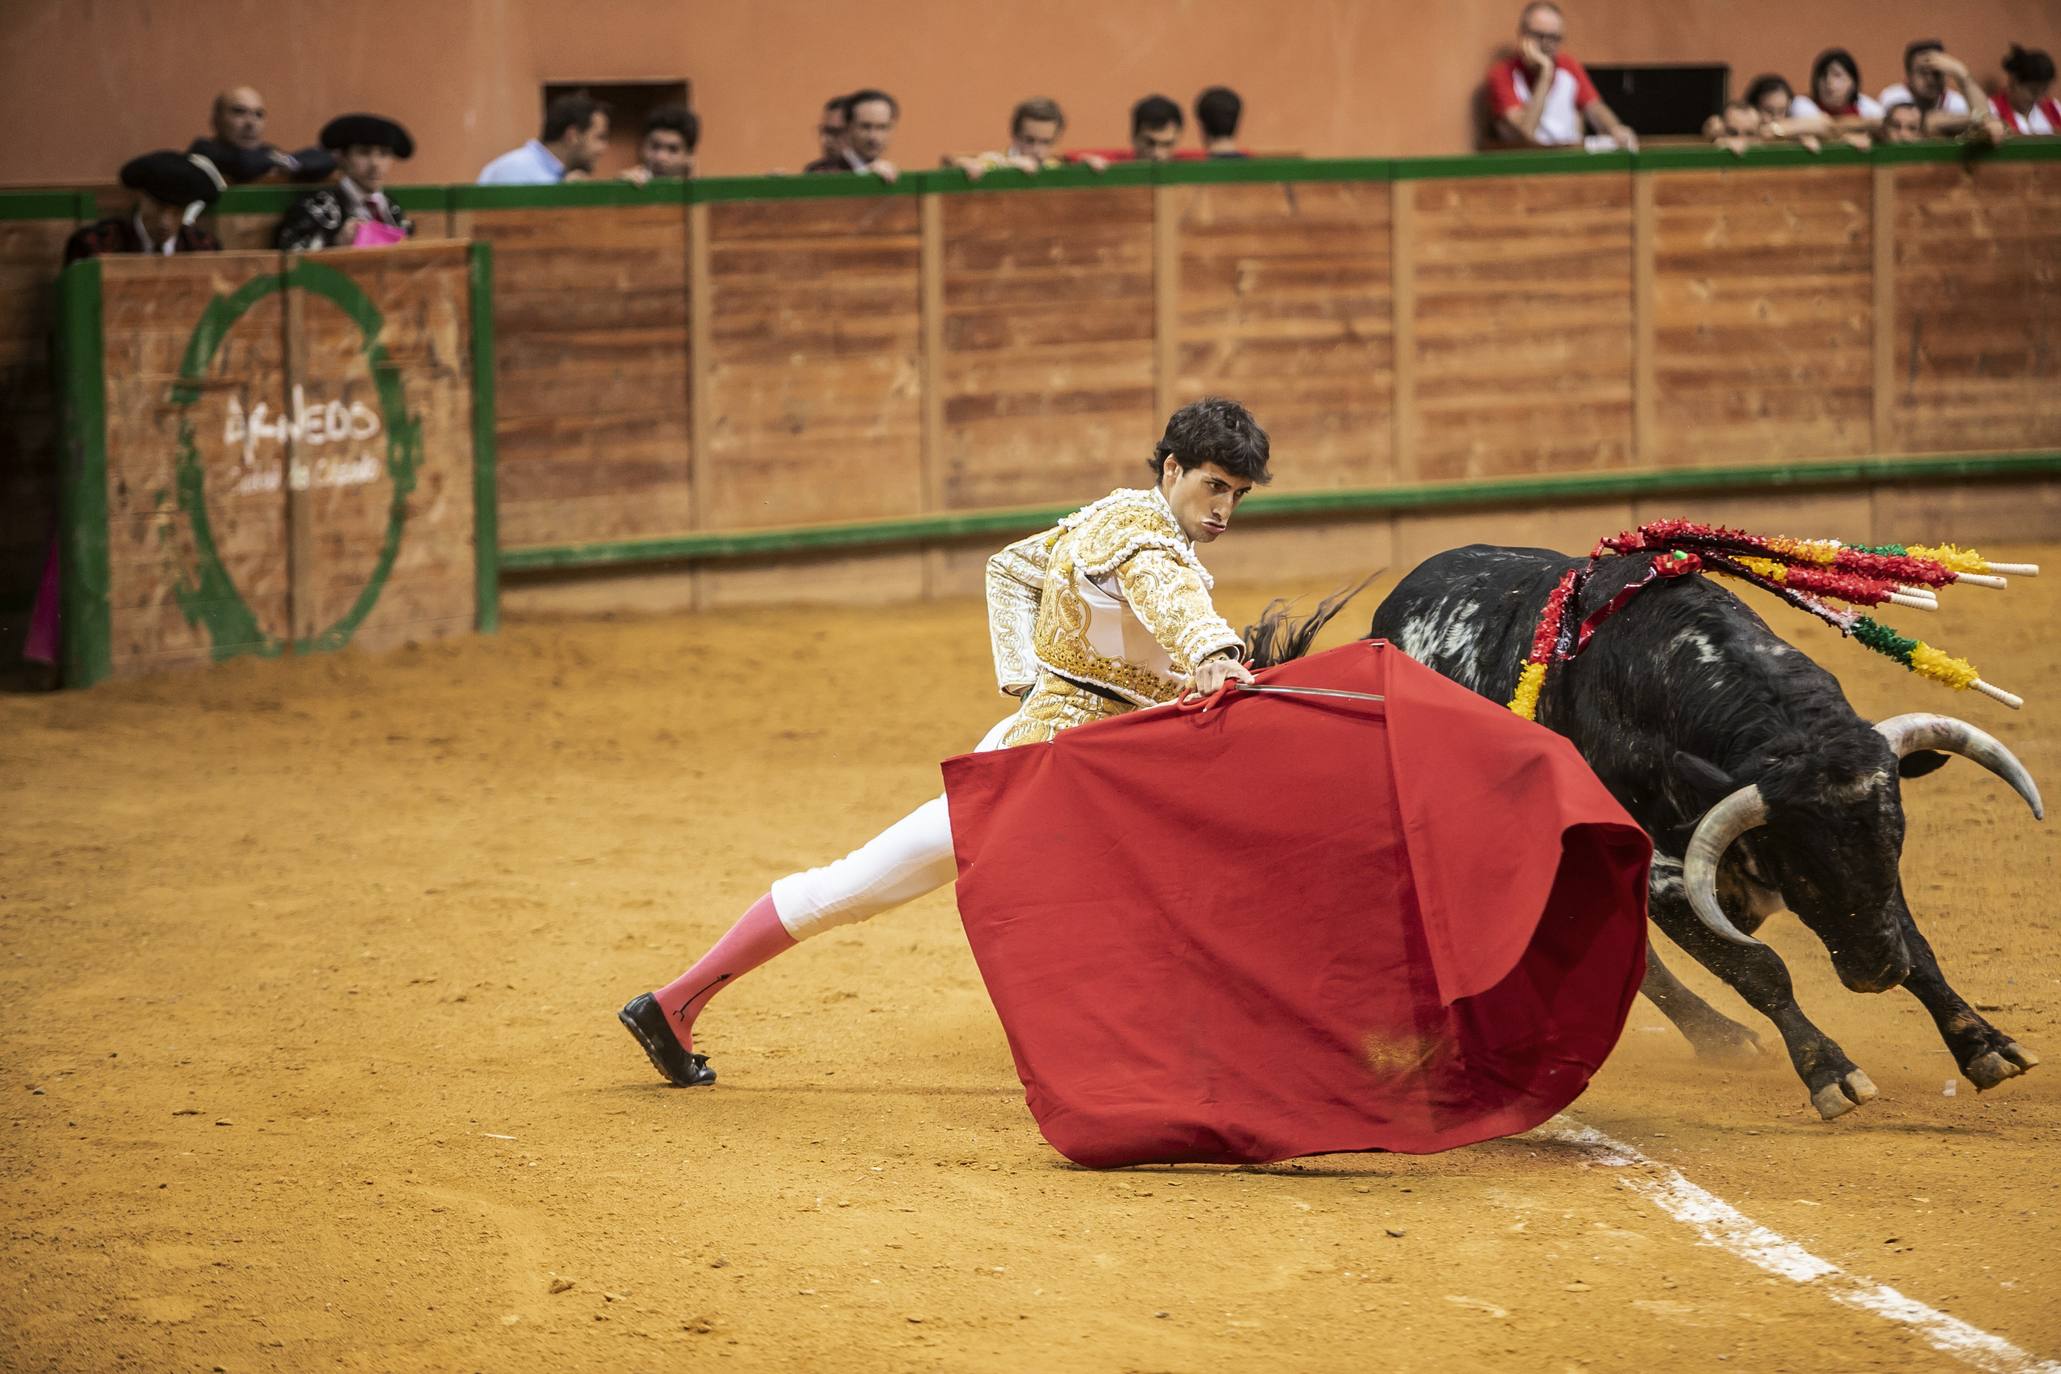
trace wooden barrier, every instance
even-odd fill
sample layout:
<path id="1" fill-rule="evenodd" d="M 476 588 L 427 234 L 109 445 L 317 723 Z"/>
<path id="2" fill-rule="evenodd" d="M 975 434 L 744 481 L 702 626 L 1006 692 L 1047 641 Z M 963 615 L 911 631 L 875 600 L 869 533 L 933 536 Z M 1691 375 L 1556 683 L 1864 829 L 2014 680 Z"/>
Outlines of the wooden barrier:
<path id="1" fill-rule="evenodd" d="M 377 648 L 469 629 L 492 602 L 493 543 L 475 541 L 475 509 L 493 507 L 476 465 L 472 323 L 482 250 L 455 243 L 313 257 L 231 252 L 174 258 L 116 257 L 75 264 L 61 277 L 66 431 L 64 589 L 66 680 L 76 683 L 231 656 L 331 649 L 350 642 Z"/>
<path id="2" fill-rule="evenodd" d="M 1405 510 L 1576 502 L 1575 478 L 1653 478 L 1632 502 L 1727 489 L 1734 471 L 1765 470 L 1759 485 L 1961 479 L 1977 471 L 1939 455 L 1988 455 L 1983 479 L 2041 480 L 2061 470 L 2061 328 L 2052 305 L 2061 256 L 2061 145 L 2028 140 L 1971 160 L 1950 146 L 1755 150 L 1741 160 L 1707 147 L 1412 160 L 1182 164 L 1044 173 L 908 173 L 894 187 L 842 176 L 411 190 L 402 195 L 418 222 L 493 244 L 500 539 L 512 570 L 745 561 L 690 598 L 717 605 L 784 556 L 848 559 L 829 581 L 878 595 L 965 590 L 978 561 L 947 548 L 976 529 L 983 540 L 1144 473 L 1143 458 L 1171 406 L 1209 391 L 1240 395 L 1275 433 L 1279 478 L 1248 516 L 1365 521 Z M 233 239 L 252 242 L 291 191 L 235 190 L 215 218 Z M 1 295 L 0 357 L 24 358 L 36 331 L 34 309 Z M 0 587 L 22 585 L 34 539 L 15 515 L 0 533 L 10 563 Z M 51 238 L 42 226 L 0 241 L 0 276 Z M 14 455 L 31 462 L 41 441 L 33 398 Z"/>

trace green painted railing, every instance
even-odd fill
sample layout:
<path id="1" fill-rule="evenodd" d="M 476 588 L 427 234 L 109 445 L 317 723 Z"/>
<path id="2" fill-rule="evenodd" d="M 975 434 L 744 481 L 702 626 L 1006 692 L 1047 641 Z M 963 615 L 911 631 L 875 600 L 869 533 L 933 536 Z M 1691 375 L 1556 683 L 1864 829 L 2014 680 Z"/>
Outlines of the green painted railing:
<path id="1" fill-rule="evenodd" d="M 2061 139 L 2023 139 L 1990 148 L 1944 142 L 1877 146 L 1863 152 L 1836 143 L 1815 154 L 1795 145 L 1753 147 L 1741 155 L 1703 145 L 1663 145 L 1634 153 L 1569 150 L 1507 151 L 1443 157 L 1189 160 L 1155 164 L 1117 163 L 1099 174 L 1077 164 L 1034 175 L 1001 168 L 975 181 L 958 170 L 910 171 L 889 186 L 870 176 L 804 175 L 706 178 L 638 186 L 611 179 L 542 186 L 423 185 L 393 187 L 394 199 L 414 213 L 549 207 L 565 208 L 931 194 L 1089 187 L 1328 181 L 1384 181 L 1669 171 L 2061 160 Z M 96 191 L 71 188 L 0 190 L 0 219 L 92 219 Z M 216 205 L 218 215 L 281 214 L 306 187 L 269 185 L 230 188 Z"/>
<path id="2" fill-rule="evenodd" d="M 2012 453 L 1842 459 L 1792 463 L 1455 482 L 1259 495 L 1241 509 L 1241 521 L 1354 517 L 1406 511 L 1495 507 L 1541 502 L 1595 501 L 1647 496 L 1684 496 L 1731 491 L 1853 487 L 1882 483 L 2061 477 L 2061 450 Z M 1069 513 L 1073 506 L 1048 506 L 782 528 L 684 534 L 672 537 L 501 550 L 500 568 L 512 572 L 562 571 L 692 561 L 720 561 L 793 554 L 820 555 L 874 550 L 979 537 L 1006 537 L 1033 532 Z"/>

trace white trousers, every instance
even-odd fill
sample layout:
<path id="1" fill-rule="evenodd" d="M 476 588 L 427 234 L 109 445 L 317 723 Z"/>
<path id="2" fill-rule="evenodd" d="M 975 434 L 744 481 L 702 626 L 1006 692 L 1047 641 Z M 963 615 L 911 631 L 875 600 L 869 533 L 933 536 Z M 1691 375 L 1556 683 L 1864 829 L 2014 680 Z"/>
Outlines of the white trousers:
<path id="1" fill-rule="evenodd" d="M 829 864 L 775 880 L 770 890 L 776 913 L 789 934 L 798 942 L 841 925 L 859 922 L 946 885 L 957 875 L 946 797 L 939 796 L 923 804 L 850 854 Z M 974 751 L 983 753 L 996 747 L 1016 717 L 1012 714 L 990 730 Z"/>

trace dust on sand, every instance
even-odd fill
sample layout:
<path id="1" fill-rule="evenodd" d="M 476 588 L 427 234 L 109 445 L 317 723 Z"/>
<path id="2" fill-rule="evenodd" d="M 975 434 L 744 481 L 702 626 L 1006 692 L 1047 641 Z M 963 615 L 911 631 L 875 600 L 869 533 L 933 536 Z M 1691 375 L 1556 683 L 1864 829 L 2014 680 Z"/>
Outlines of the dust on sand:
<path id="1" fill-rule="evenodd" d="M 0 1088 L 12 1101 L 0 1173 L 7 1220 L 0 1362 L 10 1369 L 643 1368 L 1323 1369 L 1957 1367 L 1910 1332 L 1709 1248 L 1566 1145 L 1530 1136 L 1430 1158 L 1346 1155 L 1265 1168 L 1072 1169 L 1036 1135 L 946 892 L 796 951 L 727 992 L 701 1024 L 722 1083 L 688 1093 L 664 1087 L 613 1016 L 617 1004 L 682 969 L 775 875 L 836 855 L 937 790 L 936 759 L 969 746 L 999 714 L 977 605 L 530 623 L 376 659 L 347 653 L 0 701 L 8 844 L 0 864 Z M 1705 1064 L 1641 1001 L 1619 1051 L 1573 1114 L 1674 1167 L 1813 1252 L 2045 1355 L 2061 1354 L 2061 1200 L 2052 1177 L 2061 1102 L 2061 855 L 2000 783 L 1961 761 L 1910 787 L 1905 884 L 1962 992 L 2051 1065 L 1988 1094 L 1942 1092 L 1955 1069 L 1912 998 L 1846 994 L 1793 919 L 1774 923 L 1806 1008 L 1882 1087 L 1880 1101 L 1823 1125 L 1779 1051 L 1751 1066 Z M 1922 629 L 2031 701 L 2023 715 L 1927 685 L 1787 611 L 1765 611 L 1778 630 L 1839 673 L 1861 711 L 1954 710 L 2004 738 L 2050 787 L 2061 775 L 2056 580 L 1953 593 Z M 1779 1050 L 1773 1031 L 1676 953 L 1671 965 Z M 1223 598 L 1248 617 L 1271 587 Z M 1996 550 L 2061 565 L 2061 550 Z M 1379 586 L 1347 617 L 1363 628 Z"/>

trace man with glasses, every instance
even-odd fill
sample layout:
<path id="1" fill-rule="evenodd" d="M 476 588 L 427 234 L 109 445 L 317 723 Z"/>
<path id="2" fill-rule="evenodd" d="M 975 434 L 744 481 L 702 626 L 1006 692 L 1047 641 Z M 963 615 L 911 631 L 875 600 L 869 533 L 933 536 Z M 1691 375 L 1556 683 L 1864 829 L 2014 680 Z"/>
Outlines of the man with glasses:
<path id="1" fill-rule="evenodd" d="M 1519 52 L 1501 59 L 1489 70 L 1488 87 L 1495 139 L 1539 146 L 1567 146 L 1583 143 L 1583 121 L 1622 149 L 1637 150 L 1637 137 L 1600 98 L 1582 65 L 1562 49 L 1565 29 L 1562 11 L 1550 0 L 1534 0 L 1520 13 Z"/>

